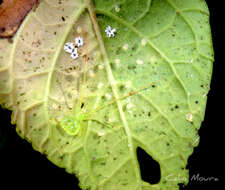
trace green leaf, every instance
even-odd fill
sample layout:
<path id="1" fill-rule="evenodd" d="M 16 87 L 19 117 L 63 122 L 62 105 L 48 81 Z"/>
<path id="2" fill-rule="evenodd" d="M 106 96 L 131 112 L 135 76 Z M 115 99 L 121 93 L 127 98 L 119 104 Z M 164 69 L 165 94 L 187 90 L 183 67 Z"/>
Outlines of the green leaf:
<path id="1" fill-rule="evenodd" d="M 202 0 L 115 0 L 111 1 L 99 0 L 92 2 L 88 0 L 42 0 L 38 8 L 30 13 L 23 22 L 12 43 L 4 39 L 0 39 L 0 101 L 3 106 L 13 111 L 12 123 L 16 123 L 18 135 L 32 143 L 34 149 L 46 155 L 50 161 L 78 177 L 82 189 L 101 190 L 120 190 L 179 189 L 178 183 L 188 184 L 188 178 L 187 161 L 198 141 L 198 130 L 203 119 L 212 71 L 213 54 L 208 9 L 206 3 Z M 141 147 L 160 164 L 161 178 L 158 184 L 150 184 L 142 180 L 136 153 L 137 147 Z M 74 60 L 63 49 L 64 43 L 73 41 L 78 35 L 84 38 L 84 46 L 78 48 L 79 58 Z M 107 38 L 105 31 L 107 25 L 116 29 L 115 37 Z"/>

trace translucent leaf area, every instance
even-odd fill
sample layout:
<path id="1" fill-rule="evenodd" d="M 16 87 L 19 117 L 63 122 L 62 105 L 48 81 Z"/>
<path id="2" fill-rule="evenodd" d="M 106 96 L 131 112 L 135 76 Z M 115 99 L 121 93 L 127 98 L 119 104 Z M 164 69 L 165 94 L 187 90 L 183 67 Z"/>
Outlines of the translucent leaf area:
<path id="1" fill-rule="evenodd" d="M 213 54 L 208 9 L 204 0 L 66 0 L 42 0 L 37 9 L 29 13 L 17 33 L 12 40 L 0 39 L 0 102 L 3 107 L 12 110 L 12 123 L 16 123 L 16 129 L 19 135 L 31 143 L 34 149 L 46 155 L 50 161 L 68 172 L 77 176 L 80 182 L 80 187 L 85 190 L 178 190 L 180 183 L 188 184 L 187 161 L 198 141 L 198 131 L 203 120 L 212 71 Z M 161 178 L 157 184 L 150 184 L 142 179 L 137 154 L 137 147 L 142 149 L 159 164 Z M 83 37 L 84 45 L 78 48 L 79 58 L 73 59 L 64 50 L 64 43 L 73 42 L 76 37 Z M 114 37 L 107 37 L 105 32 L 107 25 L 116 30 Z"/>

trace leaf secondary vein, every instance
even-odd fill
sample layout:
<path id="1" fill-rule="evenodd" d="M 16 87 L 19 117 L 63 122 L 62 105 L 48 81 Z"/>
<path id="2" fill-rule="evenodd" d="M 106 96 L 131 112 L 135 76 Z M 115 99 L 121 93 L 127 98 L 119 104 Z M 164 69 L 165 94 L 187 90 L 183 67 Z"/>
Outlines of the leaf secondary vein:
<path id="1" fill-rule="evenodd" d="M 147 39 L 146 39 L 149 45 L 165 60 L 169 65 L 174 75 L 182 87 L 185 93 L 187 100 L 189 109 L 191 110 L 190 101 L 188 94 L 188 92 L 183 82 L 180 78 L 173 64 L 175 62 L 171 60 L 162 52 L 162 51 L 151 42 L 151 40 Z M 139 36 L 139 37 L 144 38 L 145 36 L 138 31 L 135 27 L 127 23 L 121 19 L 117 16 L 113 14 L 108 12 L 109 11 L 100 10 L 102 9 L 98 9 L 97 8 L 96 13 L 102 14 L 108 16 L 122 24 L 131 30 Z"/>
<path id="2" fill-rule="evenodd" d="M 79 10 L 73 15 L 71 19 L 73 20 L 73 24 L 69 24 L 67 28 L 65 30 L 64 36 L 62 38 L 56 50 L 52 65 L 51 66 L 48 77 L 46 86 L 46 90 L 44 98 L 45 106 L 44 106 L 46 110 L 45 109 L 47 115 L 48 111 L 48 98 L 50 90 L 50 88 L 54 71 L 55 71 L 55 66 L 59 57 L 60 53 L 62 49 L 66 39 L 68 35 L 72 29 L 73 25 L 77 20 L 81 14 L 82 14 L 85 9 L 85 5 L 82 5 Z"/>

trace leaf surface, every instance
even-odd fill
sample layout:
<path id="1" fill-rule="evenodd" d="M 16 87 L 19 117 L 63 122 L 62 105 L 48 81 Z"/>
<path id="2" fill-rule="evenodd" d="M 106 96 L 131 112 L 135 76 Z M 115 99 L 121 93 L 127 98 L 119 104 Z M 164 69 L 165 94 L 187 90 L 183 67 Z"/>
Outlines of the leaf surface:
<path id="1" fill-rule="evenodd" d="M 0 39 L 0 103 L 5 107 L 13 111 L 12 123 L 16 123 L 16 129 L 20 136 L 32 143 L 34 149 L 46 155 L 53 163 L 78 177 L 82 189 L 103 190 L 120 190 L 179 189 L 178 184 L 182 183 L 187 184 L 188 180 L 187 160 L 198 143 L 198 130 L 203 119 L 212 71 L 213 54 L 207 4 L 201 0 L 115 0 L 111 1 L 99 0 L 92 1 L 86 0 L 42 0 L 36 10 L 29 13 L 14 37 L 12 43 L 4 39 Z M 150 184 L 142 180 L 136 153 L 137 147 L 141 147 L 160 164 L 161 178 L 159 184 Z M 73 41 L 78 35 L 84 39 L 84 46 L 78 48 L 79 58 L 74 60 L 63 49 L 64 43 Z M 107 25 L 117 30 L 114 38 L 108 38 L 105 33 Z M 79 133 L 74 133 L 71 123 L 80 128 Z"/>

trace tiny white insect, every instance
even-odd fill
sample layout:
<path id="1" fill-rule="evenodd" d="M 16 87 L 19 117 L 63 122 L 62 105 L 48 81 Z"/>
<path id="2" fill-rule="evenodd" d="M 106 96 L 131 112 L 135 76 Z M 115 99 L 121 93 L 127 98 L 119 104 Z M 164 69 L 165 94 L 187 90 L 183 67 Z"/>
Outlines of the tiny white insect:
<path id="1" fill-rule="evenodd" d="M 190 122 L 193 122 L 193 115 L 190 113 L 189 112 L 186 116 L 186 120 Z"/>
<path id="2" fill-rule="evenodd" d="M 98 136 L 100 136 L 100 137 L 105 135 L 105 132 L 98 132 Z"/>
<path id="3" fill-rule="evenodd" d="M 104 84 L 100 82 L 97 87 L 99 89 L 101 89 L 104 85 Z"/>
<path id="4" fill-rule="evenodd" d="M 138 65 L 142 65 L 144 62 L 142 60 L 138 59 L 137 58 L 136 62 Z"/>
<path id="5" fill-rule="evenodd" d="M 93 70 L 91 70 L 89 71 L 89 75 L 92 79 L 95 75 L 95 74 Z"/>
<path id="6" fill-rule="evenodd" d="M 126 106 L 126 107 L 128 110 L 134 107 L 134 105 L 130 103 L 129 102 Z"/>
<path id="7" fill-rule="evenodd" d="M 115 62 L 118 67 L 120 63 L 120 59 L 115 59 Z"/>
<path id="8" fill-rule="evenodd" d="M 124 51 L 127 51 L 129 47 L 129 45 L 128 44 L 124 44 L 122 48 L 123 48 Z"/>
<path id="9" fill-rule="evenodd" d="M 77 48 L 74 48 L 71 54 L 72 59 L 77 59 L 79 56 Z"/>
<path id="10" fill-rule="evenodd" d="M 79 25 L 77 28 L 77 33 L 81 33 L 82 31 L 82 29 Z"/>
<path id="11" fill-rule="evenodd" d="M 145 46 L 147 44 L 147 40 L 146 39 L 142 39 L 141 42 L 142 46 Z"/>
<path id="12" fill-rule="evenodd" d="M 75 47 L 74 47 L 73 43 L 69 42 L 67 42 L 64 46 L 64 48 L 65 52 L 70 53 L 72 53 Z"/>
<path id="13" fill-rule="evenodd" d="M 104 68 L 104 64 L 102 63 L 101 63 L 98 65 L 98 69 L 101 70 L 105 69 Z"/>
<path id="14" fill-rule="evenodd" d="M 131 88 L 132 84 L 131 81 L 127 81 L 125 84 L 126 89 L 127 88 Z"/>
<path id="15" fill-rule="evenodd" d="M 75 37 L 75 42 L 78 47 L 83 46 L 84 45 L 83 38 L 81 37 L 77 37 L 76 39 Z"/>
<path id="16" fill-rule="evenodd" d="M 109 37 L 110 38 L 111 37 L 115 37 L 116 30 L 114 27 L 112 30 L 111 26 L 107 26 L 105 31 L 108 38 Z"/>
<path id="17" fill-rule="evenodd" d="M 116 12 L 120 12 L 120 7 L 117 5 L 114 6 Z"/>
<path id="18" fill-rule="evenodd" d="M 107 93 L 106 92 L 105 96 L 107 100 L 110 100 L 112 98 L 111 94 Z"/>
<path id="19" fill-rule="evenodd" d="M 111 26 L 107 26 L 105 32 L 108 33 L 112 30 Z"/>

